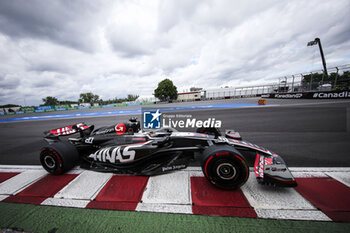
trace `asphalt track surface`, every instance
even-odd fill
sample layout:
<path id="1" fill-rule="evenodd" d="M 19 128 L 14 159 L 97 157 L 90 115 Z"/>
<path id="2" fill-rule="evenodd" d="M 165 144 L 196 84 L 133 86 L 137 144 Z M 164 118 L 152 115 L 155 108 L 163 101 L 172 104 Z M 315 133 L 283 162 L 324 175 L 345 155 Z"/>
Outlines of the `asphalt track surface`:
<path id="1" fill-rule="evenodd" d="M 234 129 L 240 132 L 243 139 L 265 147 L 281 155 L 290 167 L 343 167 L 350 166 L 350 100 L 276 100 L 268 99 L 266 107 L 246 107 L 223 108 L 186 110 L 176 113 L 184 113 L 193 115 L 198 119 L 205 119 L 209 117 L 219 119 L 223 122 L 222 129 Z M 132 111 L 137 111 L 141 106 L 133 106 L 121 108 L 69 111 L 69 113 L 90 113 L 102 111 L 130 110 L 132 115 L 100 115 L 59 119 L 33 120 L 10 122 L 0 122 L 0 164 L 21 165 L 39 165 L 38 153 L 41 147 L 47 145 L 42 138 L 44 131 L 76 123 L 83 121 L 88 124 L 93 124 L 98 127 L 126 121 L 131 116 L 136 116 L 140 118 L 139 114 L 134 115 Z M 257 98 L 241 99 L 204 102 L 195 102 L 159 105 L 152 105 L 152 107 L 168 107 L 236 103 L 257 104 Z M 1 116 L 0 119 L 14 118 L 19 116 Z M 47 115 L 47 113 L 43 114 L 32 114 L 32 116 L 40 116 Z M 52 111 L 53 115 L 58 113 Z M 64 114 L 68 112 L 60 112 Z M 23 115 L 27 117 L 31 115 Z"/>

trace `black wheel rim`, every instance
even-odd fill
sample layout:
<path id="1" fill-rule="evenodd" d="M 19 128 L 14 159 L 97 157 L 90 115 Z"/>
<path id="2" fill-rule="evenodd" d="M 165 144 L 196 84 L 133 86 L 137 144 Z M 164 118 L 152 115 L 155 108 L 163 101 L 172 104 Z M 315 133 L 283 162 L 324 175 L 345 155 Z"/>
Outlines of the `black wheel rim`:
<path id="1" fill-rule="evenodd" d="M 234 179 L 237 173 L 236 168 L 230 163 L 222 163 L 218 165 L 216 169 L 216 172 L 219 177 L 224 180 L 230 180 Z"/>
<path id="2" fill-rule="evenodd" d="M 43 160 L 44 160 L 44 162 L 45 166 L 46 166 L 50 169 L 54 169 L 56 165 L 56 162 L 52 156 L 48 155 L 46 155 Z"/>

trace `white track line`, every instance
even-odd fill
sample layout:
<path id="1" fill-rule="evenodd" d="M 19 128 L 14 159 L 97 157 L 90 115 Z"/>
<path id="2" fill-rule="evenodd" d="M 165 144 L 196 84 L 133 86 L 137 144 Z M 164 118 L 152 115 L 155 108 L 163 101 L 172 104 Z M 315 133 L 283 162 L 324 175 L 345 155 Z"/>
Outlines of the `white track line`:
<path id="1" fill-rule="evenodd" d="M 152 212 L 171 213 L 177 213 L 188 214 L 192 214 L 192 205 L 183 205 L 171 204 L 167 204 L 147 203 L 139 203 L 137 206 L 136 211 L 148 212 Z"/>
<path id="2" fill-rule="evenodd" d="M 0 184 L 0 194 L 14 195 L 18 193 L 30 185 L 44 176 L 48 174 L 45 170 L 41 169 L 42 170 L 29 170 L 21 173 L 11 178 Z"/>
<path id="3" fill-rule="evenodd" d="M 148 183 L 145 190 L 143 194 L 142 200 L 137 206 L 136 211 L 154 212 L 171 213 L 177 213 L 192 214 L 192 210 L 190 188 L 190 179 L 189 172 L 183 171 L 179 171 L 166 175 L 162 175 L 149 178 Z"/>
<path id="4" fill-rule="evenodd" d="M 22 172 L 30 170 L 45 170 L 41 167 L 43 166 L 35 165 L 31 166 L 23 165 L 0 165 L 0 172 Z"/>
<path id="5" fill-rule="evenodd" d="M 83 200 L 65 199 L 49 198 L 40 204 L 42 205 L 57 206 L 68 207 L 85 208 L 88 204 L 91 201 L 87 200 Z"/>
<path id="6" fill-rule="evenodd" d="M 324 221 L 333 221 L 325 215 L 325 214 L 320 211 L 316 210 L 290 210 L 260 209 L 255 209 L 256 212 L 259 218 L 272 219 L 282 219 L 299 220 L 303 220 Z"/>
<path id="7" fill-rule="evenodd" d="M 112 173 L 101 173 L 90 171 L 84 171 L 77 177 L 60 191 L 53 197 L 56 198 L 75 199 L 86 200 L 93 200 L 98 193 L 113 175 Z"/>
<path id="8" fill-rule="evenodd" d="M 174 204 L 189 205 L 191 204 L 190 195 L 190 191 L 188 185 L 190 181 L 187 172 L 180 171 L 178 172 L 170 173 L 166 175 L 162 175 L 150 177 L 142 198 L 142 202 L 146 204 L 153 203 Z"/>
<path id="9" fill-rule="evenodd" d="M 255 175 L 251 173 L 249 178 L 246 184 L 241 187 L 242 192 L 243 191 L 249 202 L 254 208 L 263 209 L 304 209 L 311 210 L 316 208 L 313 206 L 300 195 L 295 189 L 291 188 L 285 188 L 277 187 L 262 185 L 258 184 L 256 180 Z"/>
<path id="10" fill-rule="evenodd" d="M 269 186 L 264 186 L 260 185 L 256 182 L 255 177 L 251 172 L 250 177 L 245 185 L 241 187 L 241 189 L 252 207 L 254 208 L 260 218 L 272 218 L 308 220 L 310 219 L 324 221 L 329 221 L 330 219 L 320 211 L 319 211 L 294 189 L 292 188 L 281 188 Z M 307 212 L 303 212 L 306 210 Z"/>
<path id="11" fill-rule="evenodd" d="M 292 172 L 292 175 L 296 178 L 314 178 L 316 177 L 321 178 L 319 177 L 327 178 L 328 176 L 323 172 Z"/>

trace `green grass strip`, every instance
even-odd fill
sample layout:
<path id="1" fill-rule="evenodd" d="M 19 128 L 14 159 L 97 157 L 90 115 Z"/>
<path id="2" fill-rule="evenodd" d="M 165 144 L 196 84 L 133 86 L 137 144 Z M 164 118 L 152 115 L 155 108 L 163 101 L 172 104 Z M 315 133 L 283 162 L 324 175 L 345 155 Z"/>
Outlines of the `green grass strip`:
<path id="1" fill-rule="evenodd" d="M 314 232 L 350 232 L 350 223 L 319 222 L 309 221 L 275 220 L 244 218 L 189 215 L 181 214 L 172 214 L 101 210 L 71 208 L 44 206 L 38 206 L 26 204 L 0 203 L 0 229 L 9 228 L 20 228 L 28 232 L 49 232 L 53 233 L 66 232 L 83 232 L 85 233 L 94 232 L 198 232 L 281 232 L 285 233 L 292 232 L 305 232 L 309 233 Z"/>

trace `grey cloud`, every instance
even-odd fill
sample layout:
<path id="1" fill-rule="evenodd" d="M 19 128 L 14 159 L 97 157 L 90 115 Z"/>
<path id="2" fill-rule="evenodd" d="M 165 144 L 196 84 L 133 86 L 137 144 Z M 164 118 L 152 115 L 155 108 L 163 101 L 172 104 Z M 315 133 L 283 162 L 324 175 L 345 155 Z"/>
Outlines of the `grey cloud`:
<path id="1" fill-rule="evenodd" d="M 1 77 L 0 75 L 0 89 L 7 90 L 12 90 L 17 88 L 20 84 L 21 83 L 18 77 L 5 76 Z"/>
<path id="2" fill-rule="evenodd" d="M 178 24 L 182 22 L 191 23 L 198 26 L 202 26 L 208 29 L 208 26 L 216 29 L 229 28 L 237 26 L 251 16 L 264 11 L 271 7 L 273 5 L 284 4 L 277 0 L 262 1 L 258 0 L 246 1 L 223 1 L 211 0 L 207 1 L 185 0 L 161 0 L 159 6 L 159 31 L 166 32 L 170 30 Z"/>
<path id="3" fill-rule="evenodd" d="M 335 25 L 334 26 L 330 28 L 330 35 L 325 38 L 328 46 L 338 46 L 345 43 L 349 41 L 350 35 L 350 14 L 342 23 Z"/>
<path id="4" fill-rule="evenodd" d="M 152 54 L 152 50 L 154 49 L 154 40 L 153 35 L 139 27 L 135 25 L 120 25 L 115 28 L 110 28 L 106 34 L 106 38 L 107 37 L 114 51 L 124 57 L 129 58 Z"/>
<path id="5" fill-rule="evenodd" d="M 73 74 L 73 68 L 64 64 L 60 63 L 54 63 L 46 62 L 48 63 L 44 63 L 34 64 L 30 66 L 29 71 L 46 72 L 54 72 L 66 74 Z"/>
<path id="6" fill-rule="evenodd" d="M 23 98 L 36 104 L 41 104 L 41 98 L 52 95 L 62 99 L 77 99 L 79 94 L 84 91 L 91 91 L 107 99 L 125 95 L 129 93 L 151 95 L 160 80 L 168 76 L 178 86 L 178 90 L 188 89 L 191 85 L 199 85 L 206 88 L 212 88 L 224 85 L 245 85 L 278 81 L 279 76 L 321 68 L 318 47 L 306 47 L 306 43 L 316 37 L 321 37 L 327 61 L 342 64 L 350 63 L 350 15 L 348 11 L 350 4 L 348 0 L 331 2 L 314 0 L 306 1 L 253 0 L 245 1 L 215 0 L 202 1 L 190 0 L 162 0 L 158 3 L 147 1 L 42 1 L 6 0 L 0 2 L 0 56 L 2 60 L 0 81 L 1 103 L 18 101 L 22 104 Z"/>
<path id="7" fill-rule="evenodd" d="M 143 44 L 142 41 L 134 41 L 135 43 L 133 44 L 128 41 L 128 38 L 117 38 L 115 37 L 111 39 L 111 43 L 114 51 L 123 57 L 128 58 L 134 58 L 140 56 L 148 55 L 152 52 L 148 50 L 149 49 L 143 47 L 142 44 Z"/>
<path id="8" fill-rule="evenodd" d="M 98 3 L 94 1 L 95 5 L 94 5 L 87 1 L 47 1 L 33 0 L 29 1 L 23 0 L 16 0 L 12 1 L 0 1 L 0 31 L 14 38 L 35 38 L 53 41 L 79 50 L 91 52 L 94 46 L 93 35 L 94 29 L 91 20 L 94 17 L 95 11 L 98 11 Z"/>
<path id="9" fill-rule="evenodd" d="M 34 72 L 33 74 L 32 72 L 32 76 L 30 79 L 30 84 L 31 88 L 39 89 L 43 89 L 43 88 L 48 90 L 49 88 L 54 89 L 56 88 L 54 87 L 58 87 L 66 82 L 66 79 L 64 75 L 55 73 L 53 72 L 44 72 L 46 73 L 38 72 Z"/>
<path id="10" fill-rule="evenodd" d="M 32 83 L 31 82 L 31 87 L 34 88 L 44 88 L 53 87 L 57 84 L 55 82 L 51 82 L 47 80 L 44 80 L 40 81 L 36 81 Z"/>

